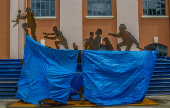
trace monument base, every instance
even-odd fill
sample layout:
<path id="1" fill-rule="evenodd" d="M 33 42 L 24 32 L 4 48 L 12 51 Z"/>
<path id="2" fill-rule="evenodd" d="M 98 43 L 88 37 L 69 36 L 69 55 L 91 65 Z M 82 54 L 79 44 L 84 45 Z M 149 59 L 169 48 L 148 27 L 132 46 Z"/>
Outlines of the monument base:
<path id="1" fill-rule="evenodd" d="M 80 105 L 81 101 L 68 101 L 68 105 L 64 106 L 59 106 L 62 107 L 95 107 L 99 106 L 92 103 L 89 101 L 85 101 L 85 105 L 81 105 L 81 103 Z M 29 108 L 38 107 L 38 105 L 28 104 L 29 103 L 24 104 L 23 102 L 17 102 L 7 107 L 8 108 L 22 108 L 20 107 Z M 132 104 L 129 105 L 132 106 L 136 106 L 151 105 L 157 105 L 159 104 L 147 98 L 145 98 L 142 103 Z M 54 107 L 55 103 L 54 101 L 49 101 L 43 105 L 41 106 L 48 107 Z"/>

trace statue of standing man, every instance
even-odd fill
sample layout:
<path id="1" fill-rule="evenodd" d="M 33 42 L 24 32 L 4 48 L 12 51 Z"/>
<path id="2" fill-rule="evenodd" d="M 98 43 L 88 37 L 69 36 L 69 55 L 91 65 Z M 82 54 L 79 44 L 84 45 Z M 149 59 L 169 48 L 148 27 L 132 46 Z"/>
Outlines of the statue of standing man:
<path id="1" fill-rule="evenodd" d="M 32 29 L 31 30 L 31 32 L 32 38 L 36 41 L 37 41 L 35 33 L 36 29 L 36 24 L 33 11 L 28 7 L 26 9 L 27 14 L 21 17 L 20 19 L 27 19 L 27 23 L 23 23 L 22 26 L 24 30 L 26 35 L 28 35 L 28 28 Z"/>

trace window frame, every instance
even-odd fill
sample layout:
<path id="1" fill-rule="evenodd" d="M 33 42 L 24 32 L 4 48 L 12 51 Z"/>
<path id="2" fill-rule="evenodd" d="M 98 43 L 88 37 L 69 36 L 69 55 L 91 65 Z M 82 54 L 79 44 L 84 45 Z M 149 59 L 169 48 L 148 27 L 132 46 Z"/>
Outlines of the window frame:
<path id="1" fill-rule="evenodd" d="M 166 56 L 168 56 L 168 47 L 165 45 L 157 43 L 152 43 L 154 44 L 150 44 L 144 47 L 144 49 L 147 49 L 148 47 L 152 47 L 156 48 L 157 50 L 157 55 L 158 57 L 160 53 L 159 52 L 163 53 L 162 54 L 163 57 L 164 55 L 163 56 L 164 50 L 166 52 Z M 157 49 L 160 45 L 161 49 L 162 50 L 159 50 Z M 167 48 L 165 50 L 162 48 Z"/>
<path id="2" fill-rule="evenodd" d="M 87 11 L 87 16 L 86 17 L 87 17 L 87 19 L 91 19 L 90 17 L 92 17 L 92 19 L 96 19 L 97 17 L 101 17 L 101 19 L 105 19 L 105 17 L 108 17 L 106 19 L 112 19 L 114 17 L 112 16 L 112 0 L 110 0 L 110 15 L 107 15 L 107 8 L 105 9 L 106 15 L 102 15 L 102 12 L 101 12 L 101 15 L 98 15 L 98 10 L 96 9 L 97 10 L 97 15 L 93 15 L 93 11 L 94 9 L 93 9 L 93 2 L 91 7 L 91 10 L 92 10 L 92 15 L 90 15 L 88 14 L 88 0 L 86 2 L 87 3 L 87 10 L 86 11 Z M 105 5 L 107 5 L 106 1 L 105 1 Z M 102 0 L 101 0 L 101 3 L 102 3 Z M 106 7 L 108 7 L 106 6 Z M 92 1 L 91 2 L 92 2 Z M 101 10 L 100 10 L 101 11 Z M 100 19 L 100 18 L 99 19 Z"/>
<path id="3" fill-rule="evenodd" d="M 148 0 L 145 0 L 146 3 L 147 5 L 146 8 L 147 8 L 147 14 L 144 14 L 144 0 L 142 0 L 143 6 L 142 9 L 143 9 L 143 16 L 151 16 L 152 17 L 152 16 L 158 16 L 159 17 L 159 16 L 166 16 L 166 0 L 164 0 L 165 3 L 165 7 L 163 8 L 161 7 L 161 4 L 163 1 L 160 0 L 151 0 L 150 2 L 155 2 L 155 4 L 156 4 L 156 2 L 158 2 L 159 1 L 160 2 L 160 8 L 159 9 L 160 9 L 160 15 L 157 14 L 157 12 L 156 12 L 156 15 L 153 15 L 153 12 L 152 12 L 152 15 L 150 15 L 148 14 Z M 161 11 L 162 9 L 165 9 L 165 14 L 163 15 L 163 14 L 161 14 L 163 12 Z M 159 8 L 154 8 L 155 10 Z M 152 4 L 151 6 L 153 6 Z M 153 8 L 150 8 L 153 9 Z M 156 5 L 155 5 L 156 6 Z"/>
<path id="4" fill-rule="evenodd" d="M 48 8 L 47 10 L 49 10 L 49 15 L 49 16 L 41 16 L 41 2 L 48 2 L 48 1 L 40 1 L 42 0 L 38 1 L 40 4 L 40 16 L 36 16 L 36 13 L 34 13 L 34 15 L 36 20 L 37 19 L 56 19 L 57 18 L 56 15 L 56 5 L 53 6 L 55 6 L 54 9 L 54 16 L 50 16 L 50 7 L 50 3 L 49 4 L 49 9 Z M 32 3 L 31 5 L 32 1 L 33 0 L 30 0 L 30 9 L 32 5 Z M 36 3 L 35 5 L 35 9 L 31 9 L 33 10 L 33 12 L 35 12 L 36 8 Z M 57 2 L 54 0 L 54 4 L 55 3 Z M 47 9 L 44 9 L 45 11 Z M 51 1 L 49 0 L 49 2 Z M 35 2 L 36 2 L 36 1 L 35 0 Z"/>

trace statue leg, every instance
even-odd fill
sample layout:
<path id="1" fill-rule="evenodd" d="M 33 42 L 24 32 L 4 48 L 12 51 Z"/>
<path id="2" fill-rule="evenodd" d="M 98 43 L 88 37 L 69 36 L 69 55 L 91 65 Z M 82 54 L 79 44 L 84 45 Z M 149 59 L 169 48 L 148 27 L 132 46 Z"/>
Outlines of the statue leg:
<path id="1" fill-rule="evenodd" d="M 47 103 L 45 102 L 52 100 L 48 98 L 46 98 L 40 101 L 38 101 L 40 107 L 42 107 L 42 104 L 40 103 L 44 102 Z"/>
<path id="2" fill-rule="evenodd" d="M 69 99 L 71 101 L 72 101 L 71 94 L 70 92 Z"/>
<path id="3" fill-rule="evenodd" d="M 85 50 L 87 50 L 88 46 L 89 45 L 85 45 Z"/>
<path id="4" fill-rule="evenodd" d="M 124 42 L 122 42 L 116 45 L 118 51 L 121 51 L 121 48 L 120 47 L 124 46 Z"/>
<path id="5" fill-rule="evenodd" d="M 59 45 L 58 47 L 59 41 L 55 41 L 56 48 L 59 49 Z"/>
<path id="6" fill-rule="evenodd" d="M 84 48 L 85 46 L 85 49 L 86 51 L 89 45 L 88 39 L 85 43 Z"/>
<path id="7" fill-rule="evenodd" d="M 56 101 L 55 102 L 55 107 L 59 106 L 58 105 Z"/>
<path id="8" fill-rule="evenodd" d="M 27 23 L 23 23 L 22 26 L 26 34 L 27 36 L 28 34 L 28 28 L 27 30 L 28 24 Z"/>
<path id="9" fill-rule="evenodd" d="M 33 28 L 31 28 L 31 32 L 32 38 L 36 41 L 37 41 L 35 33 L 35 29 Z"/>
<path id="10" fill-rule="evenodd" d="M 128 43 L 125 51 L 130 51 L 131 47 L 133 44 L 134 43 L 130 43 L 129 45 Z"/>
<path id="11" fill-rule="evenodd" d="M 84 92 L 84 86 L 82 86 L 78 91 L 78 93 L 82 102 L 82 103 L 79 104 L 84 105 L 85 104 L 84 100 L 84 96 L 83 96 L 82 92 Z"/>
<path id="12" fill-rule="evenodd" d="M 64 49 L 69 49 L 68 44 L 69 43 L 65 43 L 63 46 L 66 48 Z"/>
<path id="13" fill-rule="evenodd" d="M 18 23 L 18 22 L 14 25 L 12 26 L 15 27 Z"/>

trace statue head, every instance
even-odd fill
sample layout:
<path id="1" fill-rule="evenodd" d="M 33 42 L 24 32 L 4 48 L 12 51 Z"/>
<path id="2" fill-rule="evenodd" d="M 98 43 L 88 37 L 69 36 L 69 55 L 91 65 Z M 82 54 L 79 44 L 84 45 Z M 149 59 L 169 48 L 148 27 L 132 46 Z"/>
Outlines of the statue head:
<path id="1" fill-rule="evenodd" d="M 30 12 L 31 10 L 28 6 L 26 9 L 26 12 Z"/>
<path id="2" fill-rule="evenodd" d="M 96 33 L 94 34 L 99 35 L 103 34 L 102 33 L 102 30 L 101 29 L 97 29 Z"/>
<path id="3" fill-rule="evenodd" d="M 92 32 L 90 32 L 90 36 L 94 36 L 94 33 Z"/>
<path id="4" fill-rule="evenodd" d="M 125 24 L 120 24 L 119 28 L 119 32 L 120 31 L 127 29 Z"/>
<path id="5" fill-rule="evenodd" d="M 108 42 L 109 40 L 106 36 L 103 40 L 103 41 Z"/>
<path id="6" fill-rule="evenodd" d="M 53 31 L 57 31 L 58 30 L 56 26 L 54 26 L 53 29 Z"/>
<path id="7" fill-rule="evenodd" d="M 19 15 L 21 12 L 21 10 L 18 10 Z"/>

